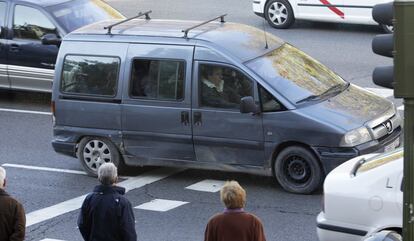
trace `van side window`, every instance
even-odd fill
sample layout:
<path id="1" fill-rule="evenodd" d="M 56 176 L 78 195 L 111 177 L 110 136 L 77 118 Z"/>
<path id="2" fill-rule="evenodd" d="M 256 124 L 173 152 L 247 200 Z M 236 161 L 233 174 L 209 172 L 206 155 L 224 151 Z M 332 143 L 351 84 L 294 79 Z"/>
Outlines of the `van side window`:
<path id="1" fill-rule="evenodd" d="M 130 95 L 135 98 L 153 99 L 162 100 L 171 100 L 178 101 L 184 99 L 184 61 L 172 60 L 152 60 L 134 59 L 132 66 Z"/>
<path id="2" fill-rule="evenodd" d="M 3 35 L 3 33 L 2 33 L 4 30 L 3 28 L 4 26 L 6 14 L 6 3 L 2 1 L 0 1 L 0 23 L 1 31 L 3 31 L 0 34 Z"/>
<path id="3" fill-rule="evenodd" d="M 200 64 L 199 69 L 199 78 L 200 104 L 201 106 L 210 107 L 232 109 L 240 109 L 240 101 L 242 97 L 249 96 L 253 96 L 252 81 L 239 71 L 231 67 L 208 64 Z"/>
<path id="4" fill-rule="evenodd" d="M 54 25 L 43 13 L 36 9 L 27 6 L 17 5 L 15 8 L 13 27 L 14 38 L 27 39 L 40 40 L 46 34 L 55 34 L 59 36 L 57 29 Z"/>
<path id="5" fill-rule="evenodd" d="M 118 74 L 120 63 L 120 59 L 116 57 L 90 56 L 69 55 L 65 57 L 63 65 L 63 71 L 61 81 L 61 92 L 90 95 L 107 96 L 115 96 L 117 87 Z"/>
<path id="6" fill-rule="evenodd" d="M 259 86 L 259 91 L 261 106 L 262 111 L 265 112 L 275 112 L 285 110 L 285 108 L 276 100 L 274 96 L 265 89 L 263 87 Z"/>

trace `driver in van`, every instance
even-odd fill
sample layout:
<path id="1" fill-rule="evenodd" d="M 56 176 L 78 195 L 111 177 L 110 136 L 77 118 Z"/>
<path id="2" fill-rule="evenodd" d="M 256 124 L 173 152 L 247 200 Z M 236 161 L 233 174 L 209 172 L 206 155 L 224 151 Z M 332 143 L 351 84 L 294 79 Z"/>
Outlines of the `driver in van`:
<path id="1" fill-rule="evenodd" d="M 207 65 L 203 65 L 201 68 L 201 103 L 203 106 L 225 108 L 238 108 L 240 101 L 240 96 L 238 95 L 228 87 L 223 79 L 223 68 L 218 66 Z"/>

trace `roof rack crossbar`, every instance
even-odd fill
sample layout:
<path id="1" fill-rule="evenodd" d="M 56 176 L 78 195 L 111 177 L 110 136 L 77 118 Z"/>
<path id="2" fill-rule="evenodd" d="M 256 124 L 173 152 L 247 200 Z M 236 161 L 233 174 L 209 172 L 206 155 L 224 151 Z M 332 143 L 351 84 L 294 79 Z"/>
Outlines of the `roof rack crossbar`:
<path id="1" fill-rule="evenodd" d="M 224 14 L 222 15 L 221 15 L 217 17 L 206 21 L 191 27 L 183 30 L 182 31 L 184 34 L 184 38 L 188 38 L 188 34 L 191 30 L 206 24 L 210 22 L 214 21 L 220 18 L 220 22 L 223 23 L 225 22 L 224 17 L 228 14 Z"/>
<path id="2" fill-rule="evenodd" d="M 121 24 L 134 19 L 137 18 L 138 18 L 145 15 L 145 19 L 148 20 L 150 20 L 151 19 L 149 15 L 149 14 L 153 12 L 150 10 L 148 11 L 143 13 L 139 12 L 138 15 L 137 15 L 133 17 L 128 18 L 116 23 L 112 24 L 108 26 L 105 26 L 104 29 L 108 29 L 108 33 L 106 34 L 111 34 L 111 31 L 113 27 Z"/>

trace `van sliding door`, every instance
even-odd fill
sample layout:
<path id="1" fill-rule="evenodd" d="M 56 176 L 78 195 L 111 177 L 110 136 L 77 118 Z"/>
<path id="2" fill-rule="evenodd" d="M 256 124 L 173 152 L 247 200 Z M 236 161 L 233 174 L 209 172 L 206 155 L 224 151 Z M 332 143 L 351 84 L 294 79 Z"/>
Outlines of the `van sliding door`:
<path id="1" fill-rule="evenodd" d="M 187 46 L 144 44 L 130 44 L 127 57 L 129 81 L 124 81 L 125 87 L 123 101 L 123 127 L 122 131 L 126 154 L 128 155 L 132 165 L 167 165 L 175 162 L 194 161 L 194 152 L 192 138 L 191 119 L 191 75 L 193 50 L 193 46 Z"/>

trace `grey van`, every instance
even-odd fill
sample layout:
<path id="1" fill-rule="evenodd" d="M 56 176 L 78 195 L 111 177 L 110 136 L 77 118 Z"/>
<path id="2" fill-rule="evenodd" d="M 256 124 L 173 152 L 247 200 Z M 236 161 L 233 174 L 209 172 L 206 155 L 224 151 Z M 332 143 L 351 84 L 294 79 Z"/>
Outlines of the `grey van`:
<path id="1" fill-rule="evenodd" d="M 171 166 L 245 172 L 275 177 L 285 190 L 296 193 L 311 193 L 320 187 L 326 174 L 336 166 L 351 158 L 362 154 L 392 149 L 400 145 L 401 118 L 391 102 L 346 81 L 323 65 L 291 45 L 272 35 L 266 33 L 266 41 L 263 31 L 246 25 L 224 22 L 223 15 L 220 22 L 206 22 L 202 24 L 189 21 L 163 20 L 151 20 L 147 14 L 145 19 L 130 19 L 116 26 L 111 26 L 115 21 L 102 22 L 84 27 L 69 34 L 63 39 L 57 60 L 52 96 L 54 127 L 53 149 L 57 152 L 79 158 L 82 165 L 89 174 L 96 175 L 97 168 L 104 162 L 114 162 L 120 169 L 129 166 Z"/>

